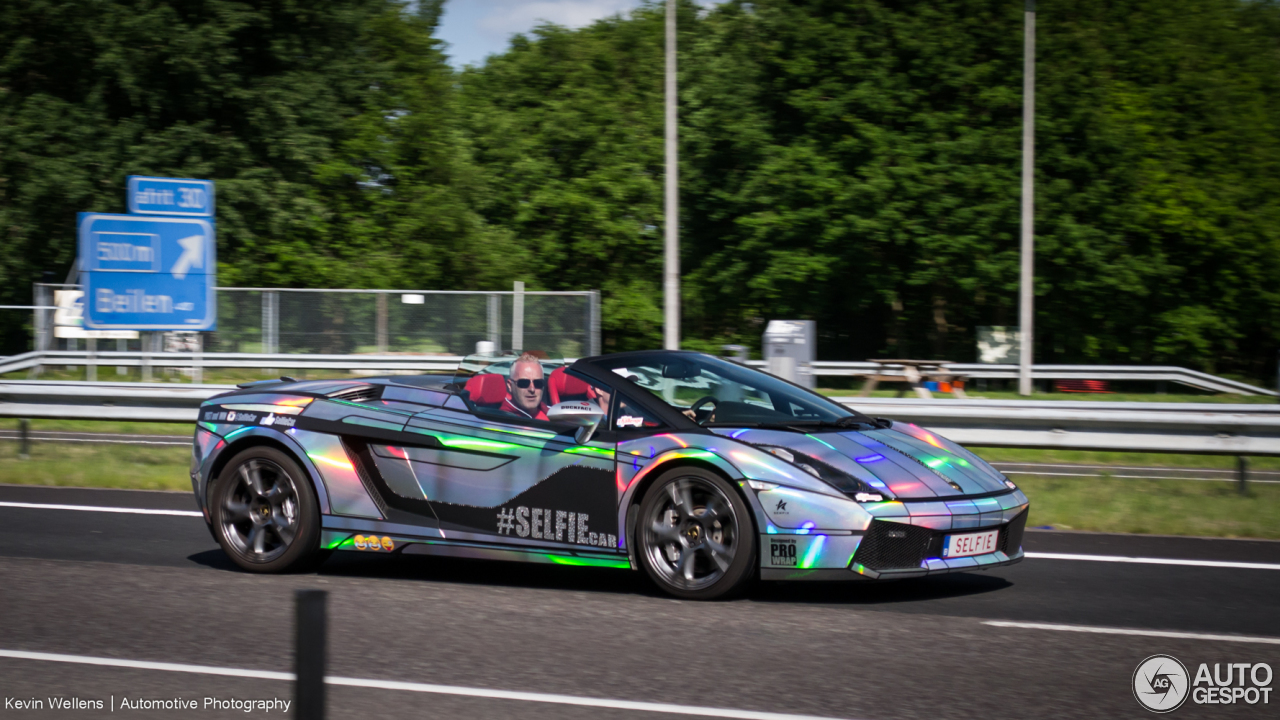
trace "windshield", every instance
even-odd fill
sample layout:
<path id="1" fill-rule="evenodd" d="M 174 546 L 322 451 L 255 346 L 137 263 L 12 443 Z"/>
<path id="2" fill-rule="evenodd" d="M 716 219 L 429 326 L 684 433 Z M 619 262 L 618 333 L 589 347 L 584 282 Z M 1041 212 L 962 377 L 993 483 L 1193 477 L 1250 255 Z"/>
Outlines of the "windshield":
<path id="1" fill-rule="evenodd" d="M 839 425 L 874 424 L 869 418 L 816 394 L 759 371 L 708 355 L 670 352 L 600 358 L 596 364 L 633 382 L 700 424 L 710 426 L 757 426 Z"/>

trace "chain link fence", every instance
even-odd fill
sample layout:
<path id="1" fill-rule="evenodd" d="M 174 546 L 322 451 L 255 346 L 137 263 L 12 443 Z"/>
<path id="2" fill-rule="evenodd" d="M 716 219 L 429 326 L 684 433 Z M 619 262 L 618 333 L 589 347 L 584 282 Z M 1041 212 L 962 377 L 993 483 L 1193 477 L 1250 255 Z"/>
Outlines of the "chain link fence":
<path id="1" fill-rule="evenodd" d="M 216 353 L 365 354 L 462 355 L 476 352 L 479 341 L 493 343 L 493 350 L 538 349 L 573 357 L 600 354 L 600 303 L 597 291 L 567 292 L 528 291 L 480 292 L 459 291 L 248 288 L 217 288 L 218 330 L 203 334 L 201 351 Z M 58 337 L 54 309 L 14 310 L 31 314 L 33 330 L 33 350 L 85 350 L 86 339 Z M 96 339 L 96 350 L 142 351 L 144 342 L 151 351 L 189 350 L 182 338 L 168 337 L 190 333 L 143 333 L 136 339 Z M 79 290 L 77 285 L 35 284 L 36 307 L 52 308 L 56 291 Z M 513 327 L 517 306 L 522 306 L 522 323 Z M 522 334 L 521 348 L 515 348 L 513 335 Z"/>

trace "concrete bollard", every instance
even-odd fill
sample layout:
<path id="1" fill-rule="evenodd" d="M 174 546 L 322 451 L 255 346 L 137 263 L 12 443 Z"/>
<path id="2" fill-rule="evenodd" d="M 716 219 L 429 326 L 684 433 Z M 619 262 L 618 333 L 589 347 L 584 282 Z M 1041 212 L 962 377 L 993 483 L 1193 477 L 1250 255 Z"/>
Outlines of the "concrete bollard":
<path id="1" fill-rule="evenodd" d="M 20 437 L 19 458 L 24 460 L 30 458 L 30 420 L 25 418 L 19 419 L 19 433 Z"/>

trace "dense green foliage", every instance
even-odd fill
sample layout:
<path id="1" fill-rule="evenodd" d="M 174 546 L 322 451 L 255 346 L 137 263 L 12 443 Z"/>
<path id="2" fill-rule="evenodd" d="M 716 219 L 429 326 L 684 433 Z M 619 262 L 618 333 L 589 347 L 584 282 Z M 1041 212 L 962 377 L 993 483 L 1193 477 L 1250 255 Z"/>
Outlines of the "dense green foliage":
<path id="1" fill-rule="evenodd" d="M 422 2 L 415 13 L 393 0 L 230 2 L 25 0 L 0 7 L 0 278 L 6 302 L 28 302 L 28 286 L 44 272 L 65 273 L 72 256 L 75 211 L 120 211 L 129 172 L 217 179 L 222 283 L 500 289 L 519 278 L 537 289 L 602 289 L 607 350 L 652 346 L 661 341 L 662 193 L 662 8 L 656 3 L 576 31 L 544 25 L 479 66 L 454 73 L 433 33 L 441 2 Z M 1023 13 L 1018 0 L 731 0 L 708 10 L 684 1 L 680 19 L 682 255 L 685 345 L 706 349 L 731 340 L 757 346 L 765 320 L 782 316 L 817 319 L 823 359 L 920 355 L 970 360 L 976 325 L 1017 323 Z M 1037 139 L 1037 361 L 1042 362 L 1159 362 L 1265 378 L 1274 372 L 1280 326 L 1280 7 L 1272 0 L 1039 0 Z"/>
<path id="2" fill-rule="evenodd" d="M 128 173 L 211 178 L 217 181 L 220 283 L 285 286 L 437 286 L 455 282 L 460 267 L 491 267 L 502 278 L 479 274 L 474 282 L 487 285 L 507 276 L 500 271 L 513 243 L 501 228 L 486 227 L 472 208 L 483 190 L 453 128 L 452 71 L 433 35 L 436 17 L 428 2 L 418 15 L 405 12 L 395 0 L 24 1 L 0 4 L 0 285 L 8 302 L 30 302 L 29 284 L 51 270 L 57 282 L 65 275 L 75 255 L 75 214 L 79 211 L 123 212 Z"/>

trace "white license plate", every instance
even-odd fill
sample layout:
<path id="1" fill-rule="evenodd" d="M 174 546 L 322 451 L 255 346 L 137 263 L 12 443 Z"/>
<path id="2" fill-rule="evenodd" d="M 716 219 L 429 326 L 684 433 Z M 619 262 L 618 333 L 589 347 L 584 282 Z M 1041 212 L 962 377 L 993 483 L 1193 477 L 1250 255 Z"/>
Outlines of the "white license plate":
<path id="1" fill-rule="evenodd" d="M 970 556 L 991 553 L 997 550 L 999 530 L 995 529 L 988 531 L 958 535 L 945 535 L 942 551 L 942 556 L 948 558 Z"/>

